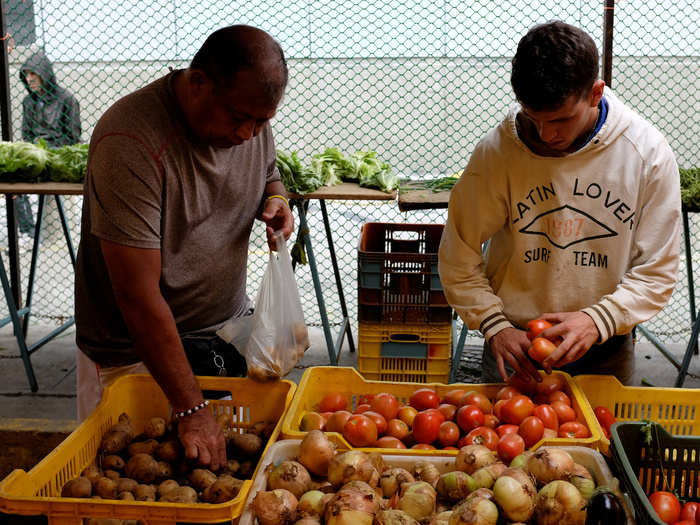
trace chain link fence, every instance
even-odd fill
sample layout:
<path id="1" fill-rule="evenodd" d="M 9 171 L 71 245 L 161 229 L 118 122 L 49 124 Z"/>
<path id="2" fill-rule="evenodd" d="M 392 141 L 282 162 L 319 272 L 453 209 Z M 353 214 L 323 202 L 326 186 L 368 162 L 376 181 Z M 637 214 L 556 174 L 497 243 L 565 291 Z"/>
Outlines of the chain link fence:
<path id="1" fill-rule="evenodd" d="M 23 98 L 28 94 L 18 75 L 23 62 L 37 49 L 43 49 L 53 64 L 58 84 L 70 90 L 80 104 L 83 142 L 87 142 L 98 119 L 113 102 L 176 68 L 184 68 L 209 33 L 222 26 L 239 23 L 255 25 L 271 33 L 284 47 L 290 70 L 290 84 L 273 126 L 278 148 L 298 151 L 304 161 L 331 145 L 347 152 L 371 148 L 402 177 L 418 178 L 446 175 L 462 170 L 476 141 L 501 120 L 514 100 L 509 83 L 510 60 L 522 35 L 534 24 L 558 18 L 586 29 L 602 49 L 603 3 L 599 1 L 490 2 L 329 0 L 321 3 L 304 0 L 260 0 L 256 2 L 231 2 L 106 0 L 102 2 L 43 0 L 3 0 L 10 45 L 10 92 L 13 138 L 19 141 Z M 663 131 L 683 167 L 698 166 L 700 126 L 700 13 L 693 1 L 617 0 L 615 7 L 613 87 L 623 100 Z M 342 279 L 351 317 L 356 322 L 356 252 L 362 224 L 367 221 L 444 223 L 447 210 L 401 213 L 395 203 L 330 201 L 328 207 Z M 73 314 L 73 274 L 52 198 L 48 200 L 45 236 L 41 245 L 32 316 L 56 323 Z M 689 298 L 684 255 L 676 291 L 665 310 L 646 325 L 665 342 L 686 342 L 690 327 Z M 309 223 L 324 288 L 332 292 L 334 283 L 318 202 L 311 202 Z M 253 231 L 248 272 L 248 292 L 254 297 L 267 260 L 263 228 L 258 224 Z M 307 266 L 296 270 L 308 323 L 319 324 L 318 307 Z M 63 198 L 76 247 L 79 240 L 81 197 Z M 692 270 L 698 273 L 700 218 L 691 213 Z M 341 317 L 335 292 L 325 294 L 331 320 Z M 24 243 L 21 252 L 21 269 L 26 278 L 30 258 Z M 36 215 L 36 195 L 30 198 Z"/>

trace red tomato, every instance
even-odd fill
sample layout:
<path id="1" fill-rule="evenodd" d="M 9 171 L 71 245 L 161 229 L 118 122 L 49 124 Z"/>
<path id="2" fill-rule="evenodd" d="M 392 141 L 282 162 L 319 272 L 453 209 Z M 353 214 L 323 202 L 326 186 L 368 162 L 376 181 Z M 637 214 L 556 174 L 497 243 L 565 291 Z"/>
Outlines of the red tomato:
<path id="1" fill-rule="evenodd" d="M 537 416 L 528 416 L 520 424 L 518 433 L 523 437 L 526 447 L 529 448 L 535 444 L 542 438 L 544 431 L 544 424 Z"/>
<path id="2" fill-rule="evenodd" d="M 460 406 L 460 402 L 466 393 L 466 391 L 462 389 L 454 389 L 447 392 L 443 398 L 442 403 L 450 404 L 456 406 Z"/>
<path id="3" fill-rule="evenodd" d="M 557 430 L 548 428 L 545 427 L 543 434 L 543 438 L 546 439 L 557 438 L 558 436 L 558 428 Z"/>
<path id="4" fill-rule="evenodd" d="M 414 418 L 419 411 L 410 406 L 403 406 L 398 409 L 397 418 L 403 421 L 410 427 L 412 426 Z"/>
<path id="5" fill-rule="evenodd" d="M 495 415 L 491 414 L 485 414 L 484 417 L 484 426 L 495 429 L 499 424 L 500 423 L 498 419 Z"/>
<path id="6" fill-rule="evenodd" d="M 562 424 L 559 428 L 558 433 L 558 437 L 565 438 L 586 438 L 590 436 L 588 428 L 583 424 L 579 422 L 575 421 L 571 421 Z"/>
<path id="7" fill-rule="evenodd" d="M 444 419 L 441 413 L 437 410 L 426 410 L 418 413 L 414 419 L 412 429 L 413 436 L 418 443 L 430 444 L 437 440 L 439 436 L 440 426 Z"/>
<path id="8" fill-rule="evenodd" d="M 438 410 L 442 413 L 446 420 L 450 421 L 454 420 L 455 414 L 458 408 L 452 404 L 444 403 L 439 405 Z"/>
<path id="9" fill-rule="evenodd" d="M 525 418 L 532 415 L 535 406 L 531 399 L 523 394 L 509 399 L 501 409 L 501 420 L 507 423 L 519 425 Z"/>
<path id="10" fill-rule="evenodd" d="M 571 406 L 565 404 L 559 401 L 554 401 L 556 402 L 551 403 L 551 408 L 555 411 L 560 425 L 564 423 L 576 420 L 576 414 L 574 410 Z"/>
<path id="11" fill-rule="evenodd" d="M 696 522 L 700 522 L 700 508 L 698 508 L 697 512 L 696 510 L 696 514 L 695 518 Z"/>
<path id="12" fill-rule="evenodd" d="M 414 407 L 418 412 L 431 408 L 438 408 L 439 404 L 439 397 L 435 391 L 426 388 L 416 390 L 410 397 L 409 402 L 410 406 Z"/>
<path id="13" fill-rule="evenodd" d="M 515 457 L 524 452 L 525 448 L 525 442 L 521 436 L 516 433 L 509 433 L 501 437 L 497 445 L 497 452 L 499 457 L 507 466 Z"/>
<path id="14" fill-rule="evenodd" d="M 484 424 L 484 415 L 480 409 L 473 405 L 464 405 L 457 410 L 456 421 L 459 426 L 465 433 Z"/>
<path id="15" fill-rule="evenodd" d="M 517 433 L 519 429 L 519 425 L 509 424 L 502 424 L 495 428 L 495 430 L 500 438 L 507 434 L 512 433 Z"/>
<path id="16" fill-rule="evenodd" d="M 411 449 L 426 450 L 435 450 L 435 448 L 433 445 L 422 443 L 417 443 L 411 447 Z"/>
<path id="17" fill-rule="evenodd" d="M 352 415 L 349 411 L 343 410 L 332 413 L 326 422 L 325 431 L 330 432 L 335 432 L 342 433 L 345 424 Z"/>
<path id="18" fill-rule="evenodd" d="M 387 427 L 387 420 L 382 415 L 377 412 L 369 410 L 362 414 L 368 417 L 373 420 L 377 428 L 377 432 L 379 436 L 385 434 Z"/>
<path id="19" fill-rule="evenodd" d="M 544 375 L 541 382 L 536 384 L 535 389 L 535 394 L 542 394 L 548 396 L 557 391 L 562 391 L 564 388 L 566 383 L 564 377 L 558 374 L 551 374 L 547 375 Z"/>
<path id="20" fill-rule="evenodd" d="M 490 400 L 485 395 L 475 391 L 471 391 L 465 395 L 463 404 L 472 405 L 476 406 L 485 414 L 491 413 L 493 406 Z"/>
<path id="21" fill-rule="evenodd" d="M 544 427 L 550 429 L 557 430 L 559 425 L 558 418 L 557 414 L 551 406 L 547 404 L 542 404 L 535 407 L 532 414 L 542 420 Z"/>
<path id="22" fill-rule="evenodd" d="M 441 423 L 439 428 L 438 443 L 443 447 L 452 446 L 456 444 L 459 440 L 460 436 L 460 431 L 458 425 L 451 421 L 445 421 Z"/>
<path id="23" fill-rule="evenodd" d="M 555 391 L 549 395 L 548 400 L 549 404 L 551 404 L 558 401 L 570 406 L 571 406 L 571 400 L 567 394 L 561 391 Z"/>
<path id="24" fill-rule="evenodd" d="M 394 437 L 390 436 L 383 436 L 377 440 L 373 446 L 375 447 L 382 448 L 405 449 L 407 448 L 402 441 Z"/>
<path id="25" fill-rule="evenodd" d="M 356 406 L 355 410 L 352 412 L 355 414 L 360 414 L 367 411 L 371 410 L 371 405 L 369 404 L 364 403 Z"/>
<path id="26" fill-rule="evenodd" d="M 616 419 L 610 410 L 605 407 L 601 406 L 594 407 L 594 413 L 604 432 L 606 438 L 611 438 L 610 428 L 612 424 L 616 422 Z"/>
<path id="27" fill-rule="evenodd" d="M 463 446 L 472 444 L 485 446 L 491 450 L 496 450 L 500 438 L 496 432 L 492 429 L 484 426 L 480 426 L 470 431 L 465 437 Z"/>
<path id="28" fill-rule="evenodd" d="M 694 519 L 692 520 L 682 520 L 674 523 L 673 525 L 697 525 L 695 520 Z"/>
<path id="29" fill-rule="evenodd" d="M 496 396 L 496 400 L 506 399 L 506 400 L 522 393 L 518 389 L 512 386 L 508 385 L 503 387 L 497 392 Z"/>
<path id="30" fill-rule="evenodd" d="M 370 403 L 372 410 L 382 415 L 387 421 L 396 418 L 399 406 L 398 401 L 394 395 L 387 393 L 379 393 L 374 396 Z"/>
<path id="31" fill-rule="evenodd" d="M 500 420 L 498 421 L 502 420 L 502 409 L 505 404 L 510 398 L 506 399 L 502 399 L 495 402 L 493 409 L 493 414 Z"/>
<path id="32" fill-rule="evenodd" d="M 374 398 L 374 394 L 366 394 L 358 397 L 357 401 L 357 405 L 366 404 L 370 405 L 373 398 Z"/>
<path id="33" fill-rule="evenodd" d="M 526 326 L 526 333 L 529 340 L 532 341 L 539 336 L 540 333 L 549 328 L 552 327 L 552 324 L 545 320 L 541 319 L 535 319 L 528 322 Z"/>
<path id="34" fill-rule="evenodd" d="M 663 491 L 656 491 L 649 496 L 649 501 L 661 520 L 668 524 L 673 524 L 679 521 L 681 510 L 680 502 L 678 500 L 671 492 Z"/>
<path id="35" fill-rule="evenodd" d="M 370 446 L 377 441 L 378 435 L 376 425 L 372 419 L 362 414 L 357 414 L 351 416 L 345 424 L 343 428 L 343 435 L 348 441 L 352 445 L 356 447 L 365 447 Z"/>
<path id="36" fill-rule="evenodd" d="M 317 412 L 306 412 L 303 416 L 300 422 L 300 430 L 307 432 L 313 430 L 324 430 L 325 425 L 325 421 L 322 415 Z"/>
<path id="37" fill-rule="evenodd" d="M 700 509 L 700 502 L 688 502 L 683 505 L 681 510 L 680 517 L 681 520 L 688 520 L 694 522 L 696 521 L 696 515 L 698 515 L 698 509 Z"/>
<path id="38" fill-rule="evenodd" d="M 512 386 L 520 392 L 525 395 L 533 395 L 537 381 L 529 375 L 525 376 L 521 376 L 520 374 L 513 374 L 508 380 L 508 385 Z"/>
<path id="39" fill-rule="evenodd" d="M 528 350 L 528 354 L 535 362 L 542 363 L 546 357 L 556 350 L 556 345 L 547 339 L 540 337 L 536 337 Z"/>
<path id="40" fill-rule="evenodd" d="M 397 419 L 392 419 L 387 422 L 387 426 L 386 435 L 396 438 L 400 440 L 407 436 L 410 431 L 408 425 L 404 421 Z"/>
<path id="41" fill-rule="evenodd" d="M 319 412 L 334 412 L 340 410 L 345 410 L 347 407 L 347 401 L 342 393 L 336 392 L 328 392 L 321 400 L 319 406 Z"/>

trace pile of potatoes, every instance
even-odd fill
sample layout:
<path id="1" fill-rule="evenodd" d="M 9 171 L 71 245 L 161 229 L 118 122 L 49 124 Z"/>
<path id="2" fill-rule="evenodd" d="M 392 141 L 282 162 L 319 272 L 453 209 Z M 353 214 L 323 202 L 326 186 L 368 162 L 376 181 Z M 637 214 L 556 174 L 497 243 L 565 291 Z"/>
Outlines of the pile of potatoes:
<path id="1" fill-rule="evenodd" d="M 62 488 L 61 497 L 180 503 L 222 503 L 236 497 L 245 479 L 251 479 L 265 444 L 273 431 L 275 423 L 260 422 L 252 425 L 245 434 L 230 427 L 230 418 L 224 413 L 217 420 L 223 428 L 227 444 L 227 463 L 216 472 L 202 468 L 195 463 L 186 459 L 177 437 L 176 423 L 167 421 L 161 417 L 153 417 L 146 423 L 143 433 L 136 437 L 128 414 L 122 414 L 115 425 L 104 434 L 95 462 L 84 469 L 79 477 L 68 481 Z"/>

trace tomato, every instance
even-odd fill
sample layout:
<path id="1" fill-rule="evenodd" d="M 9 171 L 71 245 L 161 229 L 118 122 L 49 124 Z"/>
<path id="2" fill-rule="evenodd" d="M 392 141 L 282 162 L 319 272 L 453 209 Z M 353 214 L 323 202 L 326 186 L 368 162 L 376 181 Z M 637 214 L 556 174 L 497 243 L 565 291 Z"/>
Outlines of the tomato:
<path id="1" fill-rule="evenodd" d="M 325 431 L 330 432 L 335 432 L 342 433 L 345 424 L 352 415 L 349 411 L 343 410 L 332 413 L 326 423 L 325 427 Z"/>
<path id="2" fill-rule="evenodd" d="M 495 450 L 500 439 L 497 433 L 492 429 L 484 426 L 480 426 L 472 430 L 466 435 L 463 446 L 472 444 L 485 446 L 491 450 Z"/>
<path id="3" fill-rule="evenodd" d="M 303 416 L 300 422 L 300 430 L 307 432 L 313 430 L 324 430 L 325 425 L 325 421 L 322 415 L 317 412 L 306 412 Z"/>
<path id="4" fill-rule="evenodd" d="M 558 418 L 557 414 L 551 406 L 547 404 L 542 404 L 535 407 L 532 414 L 542 420 L 544 427 L 550 429 L 557 430 L 559 425 Z"/>
<path id="5" fill-rule="evenodd" d="M 422 443 L 417 443 L 411 447 L 411 449 L 426 450 L 436 450 L 436 449 L 433 445 Z"/>
<path id="6" fill-rule="evenodd" d="M 565 438 L 586 438 L 590 436 L 590 433 L 587 427 L 583 424 L 579 422 L 575 421 L 572 421 L 561 424 L 559 428 L 558 433 L 558 437 Z"/>
<path id="7" fill-rule="evenodd" d="M 376 425 L 372 419 L 362 414 L 355 414 L 350 417 L 343 427 L 343 435 L 351 445 L 358 447 L 364 447 L 369 446 L 376 442 L 378 437 L 377 429 Z"/>
<path id="8" fill-rule="evenodd" d="M 392 419 L 387 422 L 387 426 L 386 435 L 396 438 L 400 440 L 407 436 L 410 431 L 408 425 L 404 421 L 397 419 Z"/>
<path id="9" fill-rule="evenodd" d="M 535 389 L 535 394 L 540 394 L 548 396 L 557 391 L 562 391 L 566 384 L 564 377 L 559 374 L 550 374 L 548 375 L 544 375 L 541 382 L 536 384 Z"/>
<path id="10" fill-rule="evenodd" d="M 342 393 L 336 392 L 328 392 L 321 400 L 319 406 L 319 412 L 334 412 L 340 410 L 345 410 L 347 407 L 347 401 Z"/>
<path id="11" fill-rule="evenodd" d="M 437 410 L 426 410 L 418 413 L 414 419 L 412 429 L 413 436 L 417 442 L 427 444 L 432 443 L 437 440 L 439 436 L 440 426 L 444 419 L 441 413 Z"/>
<path id="12" fill-rule="evenodd" d="M 356 405 L 366 404 L 370 405 L 373 398 L 374 398 L 374 394 L 366 394 L 358 397 Z"/>
<path id="13" fill-rule="evenodd" d="M 559 391 L 555 391 L 549 395 L 548 401 L 550 405 L 551 404 L 558 401 L 563 403 L 571 407 L 571 401 L 569 397 L 565 392 Z"/>
<path id="14" fill-rule="evenodd" d="M 700 502 L 688 502 L 683 505 L 681 510 L 680 517 L 681 520 L 687 520 L 695 522 L 696 520 L 696 515 L 700 515 L 697 510 L 700 509 Z"/>
<path id="15" fill-rule="evenodd" d="M 439 397 L 435 391 L 427 388 L 423 388 L 415 391 L 409 398 L 409 404 L 419 412 L 431 408 L 438 408 L 439 404 Z"/>
<path id="16" fill-rule="evenodd" d="M 508 385 L 503 387 L 497 392 L 496 396 L 496 400 L 506 399 L 506 400 L 522 393 L 518 389 L 512 386 Z"/>
<path id="17" fill-rule="evenodd" d="M 696 522 L 700 522 L 700 508 L 698 508 L 697 512 L 696 510 L 696 514 L 695 518 Z"/>
<path id="18" fill-rule="evenodd" d="M 547 339 L 540 337 L 536 337 L 528 350 L 528 354 L 535 362 L 542 363 L 546 357 L 556 350 L 556 345 Z"/>
<path id="19" fill-rule="evenodd" d="M 529 340 L 532 341 L 539 336 L 540 333 L 547 329 L 552 327 L 553 325 L 547 321 L 542 319 L 535 319 L 528 322 L 526 326 L 526 333 Z"/>
<path id="20" fill-rule="evenodd" d="M 412 426 L 414 418 L 419 411 L 410 406 L 403 406 L 398 409 L 397 418 L 403 421 L 410 427 Z"/>
<path id="21" fill-rule="evenodd" d="M 399 407 L 398 401 L 394 395 L 387 393 L 379 393 L 374 396 L 370 403 L 372 411 L 381 414 L 387 421 L 396 417 Z"/>
<path id="22" fill-rule="evenodd" d="M 375 447 L 382 448 L 405 449 L 407 449 L 403 442 L 395 437 L 389 436 L 383 436 L 378 439 L 373 446 Z"/>
<path id="23" fill-rule="evenodd" d="M 462 389 L 454 389 L 447 392 L 443 398 L 442 403 L 450 404 L 456 406 L 460 406 L 460 402 L 466 393 L 466 391 Z"/>
<path id="24" fill-rule="evenodd" d="M 520 392 L 525 395 L 530 395 L 534 393 L 537 382 L 534 378 L 528 375 L 527 376 L 523 376 L 519 374 L 513 374 L 508 380 L 508 385 L 509 385 L 515 388 Z"/>
<path id="25" fill-rule="evenodd" d="M 459 428 L 455 422 L 449 421 L 445 421 L 441 423 L 439 428 L 438 443 L 443 447 L 452 446 L 456 444 L 459 440 L 460 436 L 460 432 Z"/>
<path id="26" fill-rule="evenodd" d="M 681 511 L 680 503 L 673 493 L 665 491 L 656 491 L 649 496 L 649 501 L 661 520 L 668 524 L 673 524 L 679 520 Z"/>
<path id="27" fill-rule="evenodd" d="M 442 413 L 446 420 L 454 420 L 455 414 L 458 408 L 452 404 L 444 403 L 439 405 L 438 410 Z"/>
<path id="28" fill-rule="evenodd" d="M 548 439 L 557 438 L 558 436 L 558 428 L 557 430 L 548 428 L 545 427 L 543 434 L 543 439 Z"/>
<path id="29" fill-rule="evenodd" d="M 369 404 L 364 403 L 356 406 L 355 411 L 354 409 L 353 414 L 360 414 L 367 411 L 371 410 L 371 405 Z"/>
<path id="30" fill-rule="evenodd" d="M 491 401 L 483 394 L 479 393 L 475 391 L 471 391 L 465 395 L 463 404 L 473 405 L 476 406 L 485 414 L 491 413 L 493 407 Z"/>
<path id="31" fill-rule="evenodd" d="M 453 446 L 445 446 L 447 447 L 443 447 L 442 450 L 456 450 L 454 451 L 460 450 L 457 447 Z"/>
<path id="32" fill-rule="evenodd" d="M 523 437 L 526 447 L 529 448 L 535 444 L 542 438 L 544 431 L 544 424 L 537 416 L 528 416 L 520 424 L 518 433 Z"/>
<path id="33" fill-rule="evenodd" d="M 502 424 L 495 428 L 495 430 L 500 437 L 504 437 L 503 436 L 509 433 L 517 433 L 519 429 L 519 425 L 507 424 Z"/>
<path id="34" fill-rule="evenodd" d="M 531 399 L 523 394 L 509 399 L 501 409 L 501 420 L 507 423 L 519 425 L 525 418 L 532 415 L 535 406 Z"/>
<path id="35" fill-rule="evenodd" d="M 495 429 L 499 424 L 500 423 L 498 419 L 495 415 L 491 414 L 485 414 L 484 417 L 484 426 Z"/>
<path id="36" fill-rule="evenodd" d="M 565 404 L 559 401 L 556 401 L 550 404 L 552 408 L 556 413 L 558 418 L 559 424 L 561 424 L 572 421 L 576 421 L 576 414 L 574 410 L 571 406 Z"/>
<path id="37" fill-rule="evenodd" d="M 509 433 L 501 437 L 496 448 L 499 458 L 507 465 L 518 455 L 524 452 L 525 448 L 525 442 L 519 434 L 515 433 Z"/>
<path id="38" fill-rule="evenodd" d="M 493 409 L 493 414 L 500 420 L 498 421 L 502 420 L 502 409 L 505 404 L 510 398 L 508 399 L 502 399 L 495 402 Z"/>
<path id="39" fill-rule="evenodd" d="M 696 521 L 694 519 L 692 520 L 682 520 L 674 523 L 673 525 L 697 525 Z"/>
<path id="40" fill-rule="evenodd" d="M 484 415 L 480 409 L 473 405 L 464 405 L 457 410 L 456 421 L 459 426 L 464 432 L 468 432 L 475 428 L 484 425 Z"/>
<path id="41" fill-rule="evenodd" d="M 387 420 L 382 415 L 377 412 L 369 410 L 362 414 L 366 416 L 373 420 L 377 428 L 377 432 L 379 436 L 384 435 L 387 429 Z"/>
<path id="42" fill-rule="evenodd" d="M 610 428 L 612 424 L 616 422 L 616 419 L 610 410 L 605 407 L 601 406 L 594 407 L 594 413 L 604 432 L 606 438 L 611 438 Z"/>

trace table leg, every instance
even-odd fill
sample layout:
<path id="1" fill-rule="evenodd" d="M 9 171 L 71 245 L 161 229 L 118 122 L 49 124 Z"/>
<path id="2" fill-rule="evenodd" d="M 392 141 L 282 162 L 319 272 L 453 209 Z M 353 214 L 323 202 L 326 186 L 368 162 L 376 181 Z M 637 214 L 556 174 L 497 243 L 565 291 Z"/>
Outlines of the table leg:
<path id="1" fill-rule="evenodd" d="M 679 388 L 683 386 L 685 379 L 693 353 L 698 341 L 698 336 L 700 332 L 700 318 L 696 318 L 696 321 L 694 322 L 690 340 L 689 341 L 675 383 L 675 387 Z"/>
<path id="2" fill-rule="evenodd" d="M 691 326 L 696 322 L 696 311 L 694 285 L 693 268 L 690 238 L 688 212 L 683 209 L 682 214 L 685 254 L 686 256 L 686 267 L 689 296 L 689 305 L 691 320 Z M 696 341 L 694 352 L 698 356 L 698 346 Z"/>
<path id="3" fill-rule="evenodd" d="M 450 371 L 449 379 L 449 383 L 453 383 L 455 379 L 456 372 L 459 366 L 468 331 L 466 324 L 463 324 L 457 341 L 456 346 L 453 351 L 452 364 Z M 457 323 L 453 321 L 453 332 L 455 331 Z"/>
<path id="4" fill-rule="evenodd" d="M 28 310 L 31 309 L 34 283 L 35 282 L 38 254 L 42 231 L 45 206 L 45 195 L 39 195 L 38 210 L 35 228 L 29 277 L 28 276 L 27 292 L 25 304 Z M 29 317 L 29 310 L 23 320 L 23 330 L 25 337 L 28 334 Z"/>
<path id="5" fill-rule="evenodd" d="M 21 308 L 21 299 L 22 295 L 21 288 L 21 281 L 19 261 L 17 222 L 14 195 L 5 195 L 6 205 L 7 231 L 10 276 L 11 290 L 14 301 L 17 308 Z"/>
<path id="6" fill-rule="evenodd" d="M 74 245 L 71 237 L 69 228 L 66 216 L 62 202 L 62 199 L 60 195 L 55 195 L 55 199 L 64 235 L 66 240 L 66 244 L 68 249 L 71 262 L 74 269 L 76 264 L 76 258 Z"/>

